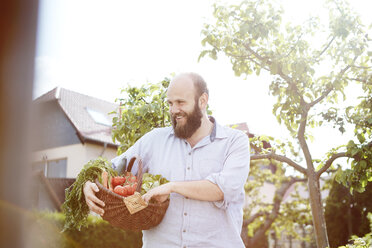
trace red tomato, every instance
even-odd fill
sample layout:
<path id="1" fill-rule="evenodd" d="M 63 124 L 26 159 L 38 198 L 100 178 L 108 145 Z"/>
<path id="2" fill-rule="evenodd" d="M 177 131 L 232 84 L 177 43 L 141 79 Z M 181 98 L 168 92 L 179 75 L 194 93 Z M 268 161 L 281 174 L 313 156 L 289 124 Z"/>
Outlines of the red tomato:
<path id="1" fill-rule="evenodd" d="M 124 187 L 127 191 L 127 193 L 128 197 L 129 195 L 133 195 L 134 191 L 132 193 L 132 187 L 130 185 L 125 185 Z"/>
<path id="2" fill-rule="evenodd" d="M 128 181 L 132 183 L 138 182 L 137 181 L 137 180 L 136 176 L 131 176 L 126 180 Z"/>
<path id="3" fill-rule="evenodd" d="M 115 177 L 113 177 L 112 180 L 112 184 L 114 188 L 118 185 L 121 185 L 125 183 L 126 179 L 125 177 L 117 176 Z"/>
<path id="4" fill-rule="evenodd" d="M 132 186 L 133 191 L 133 195 L 136 190 L 138 184 L 137 183 L 136 181 Z"/>
<path id="5" fill-rule="evenodd" d="M 119 185 L 114 188 L 114 192 L 122 196 L 126 196 L 128 195 L 128 191 L 127 188 L 124 187 L 120 185 Z"/>

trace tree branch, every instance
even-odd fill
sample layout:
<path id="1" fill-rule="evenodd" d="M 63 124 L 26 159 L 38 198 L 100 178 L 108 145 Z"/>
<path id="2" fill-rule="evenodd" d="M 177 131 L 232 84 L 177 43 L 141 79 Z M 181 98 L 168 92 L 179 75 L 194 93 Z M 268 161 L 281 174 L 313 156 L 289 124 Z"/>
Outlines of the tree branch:
<path id="1" fill-rule="evenodd" d="M 279 213 L 281 204 L 284 196 L 288 190 L 294 183 L 302 181 L 306 181 L 306 179 L 295 178 L 291 177 L 291 180 L 283 183 L 280 187 L 280 188 L 275 191 L 275 193 L 272 206 L 273 206 L 272 210 L 270 213 L 266 212 L 259 212 L 257 213 L 247 220 L 243 220 L 243 226 L 246 226 L 257 218 L 261 216 L 266 215 L 267 217 L 264 222 L 255 233 L 253 238 L 252 236 L 252 238 L 248 240 L 248 247 L 257 247 L 257 242 L 263 237 L 266 232 L 271 226 L 277 217 Z"/>
<path id="2" fill-rule="evenodd" d="M 335 39 L 336 38 L 334 35 L 333 37 L 323 50 L 321 51 L 317 57 L 321 57 L 326 50 L 328 49 Z"/>
<path id="3" fill-rule="evenodd" d="M 308 104 L 309 107 L 313 107 L 314 105 L 318 103 L 326 97 L 333 89 L 333 87 L 331 87 L 327 89 L 319 98 Z M 341 70 L 339 74 L 341 78 L 345 73 L 352 65 L 348 65 L 343 69 Z M 355 61 L 357 57 L 358 56 L 356 56 L 353 61 Z"/>
<path id="4" fill-rule="evenodd" d="M 347 156 L 345 152 L 341 152 L 341 153 L 334 154 L 327 160 L 325 164 L 321 169 L 316 172 L 316 175 L 318 179 L 321 175 L 323 173 L 328 170 L 328 169 L 337 158 L 345 157 L 349 157 L 351 156 Z"/>
<path id="5" fill-rule="evenodd" d="M 247 219 L 243 221 L 243 225 L 247 226 L 248 225 L 252 223 L 253 221 L 259 217 L 266 215 L 267 217 L 268 213 L 261 211 L 259 212 L 258 212 L 251 216 Z"/>
<path id="6" fill-rule="evenodd" d="M 319 98 L 308 104 L 310 106 L 308 107 L 313 107 L 313 106 L 321 101 L 327 96 L 329 95 L 329 94 L 333 89 L 333 87 L 331 87 L 327 89 Z"/>
<path id="7" fill-rule="evenodd" d="M 262 151 L 262 149 L 254 144 L 250 142 L 250 147 L 253 148 L 256 153 L 261 153 Z"/>
<path id="8" fill-rule="evenodd" d="M 290 85 L 292 85 L 295 89 L 297 93 L 301 98 L 301 102 L 306 103 L 296 84 L 294 83 L 293 79 L 289 76 L 283 73 L 283 72 L 279 67 L 277 74 L 282 78 Z M 249 44 L 244 44 L 244 47 L 257 58 L 261 61 L 267 61 L 265 62 L 269 65 L 273 62 L 268 59 L 260 55 L 249 46 Z M 259 64 L 261 67 L 263 66 Z M 263 67 L 263 68 L 267 70 L 267 69 Z"/>
<path id="9" fill-rule="evenodd" d="M 305 128 L 306 128 L 308 112 L 310 108 L 323 99 L 328 95 L 333 88 L 332 86 L 331 88 L 326 91 L 322 96 L 311 103 L 309 104 L 305 104 L 305 109 L 304 107 L 303 112 L 301 115 L 301 120 L 298 135 L 299 142 L 304 154 L 308 170 L 314 171 L 314 168 L 310 153 L 305 137 Z M 340 71 L 339 75 L 340 79 L 352 65 L 358 57 L 359 56 L 355 56 L 353 60 L 353 63 L 348 65 L 343 69 Z"/>
<path id="10" fill-rule="evenodd" d="M 290 51 L 283 57 L 281 58 L 285 58 L 289 56 L 295 49 L 298 44 L 299 41 L 303 35 L 302 31 L 301 33 L 297 38 L 297 42 L 296 40 L 295 45 L 293 45 Z"/>
<path id="11" fill-rule="evenodd" d="M 310 104 L 306 104 L 302 114 L 301 115 L 301 119 L 299 128 L 298 133 L 298 139 L 305 158 L 307 166 L 307 170 L 315 171 L 314 170 L 314 168 L 311 156 L 305 137 L 305 128 L 306 130 L 308 112 L 310 108 Z"/>
<path id="12" fill-rule="evenodd" d="M 362 66 L 352 65 L 351 67 L 362 69 L 371 69 L 372 67 L 372 66 Z"/>
<path id="13" fill-rule="evenodd" d="M 349 78 L 347 77 L 346 79 L 360 82 L 365 83 L 367 83 L 367 79 L 368 81 L 369 77 L 372 77 L 372 76 L 367 77 L 366 79 L 358 78 Z"/>
<path id="14" fill-rule="evenodd" d="M 263 154 L 253 155 L 251 156 L 251 160 L 268 159 L 273 159 L 277 161 L 286 163 L 298 171 L 302 173 L 307 176 L 307 172 L 306 169 L 292 160 L 284 156 L 273 153 L 268 153 L 270 154 Z"/>

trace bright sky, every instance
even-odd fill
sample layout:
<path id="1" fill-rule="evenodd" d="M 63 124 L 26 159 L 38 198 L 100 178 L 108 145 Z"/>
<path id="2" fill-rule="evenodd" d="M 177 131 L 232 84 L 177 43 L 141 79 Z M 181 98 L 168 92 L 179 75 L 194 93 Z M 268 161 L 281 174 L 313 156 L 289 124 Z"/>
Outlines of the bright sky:
<path id="1" fill-rule="evenodd" d="M 247 80 L 235 77 L 228 61 L 222 58 L 215 61 L 205 57 L 198 64 L 197 59 L 203 48 L 200 43 L 202 38 L 200 33 L 204 23 L 211 19 L 213 0 L 141 0 L 135 1 L 113 0 L 40 0 L 39 23 L 35 76 L 34 99 L 58 86 L 109 101 L 114 102 L 115 98 L 120 97 L 120 89 L 128 84 L 139 85 L 148 82 L 158 82 L 173 72 L 194 71 L 202 75 L 208 83 L 210 94 L 210 106 L 218 122 L 225 124 L 247 122 L 251 132 L 279 137 L 285 137 L 286 131 L 285 127 L 280 127 L 272 113 L 273 98 L 268 95 L 268 86 L 271 79 L 267 76 L 251 76 Z M 284 0 L 283 4 L 286 12 L 286 20 L 301 21 L 312 13 L 319 13 L 322 1 L 294 0 Z M 364 23 L 372 24 L 371 14 L 372 0 L 353 0 L 352 5 L 363 17 Z M 323 128 L 319 133 L 315 149 L 324 152 L 324 148 L 337 144 L 335 140 L 324 139 L 324 134 L 340 137 L 338 132 Z"/>

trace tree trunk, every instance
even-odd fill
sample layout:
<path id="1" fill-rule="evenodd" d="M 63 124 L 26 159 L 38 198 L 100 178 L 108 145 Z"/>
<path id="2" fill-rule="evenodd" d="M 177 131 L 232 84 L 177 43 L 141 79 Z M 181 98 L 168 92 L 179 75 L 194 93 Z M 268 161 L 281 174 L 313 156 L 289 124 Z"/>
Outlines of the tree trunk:
<path id="1" fill-rule="evenodd" d="M 267 239 L 266 233 L 270 228 L 277 217 L 279 213 L 281 204 L 284 196 L 287 191 L 291 186 L 293 184 L 299 181 L 303 181 L 293 178 L 291 180 L 282 184 L 279 189 L 276 190 L 274 197 L 273 207 L 271 213 L 266 215 L 266 217 L 265 221 L 255 232 L 253 237 L 251 238 L 243 239 L 244 242 L 247 247 L 259 247 L 259 244 L 261 244 L 263 240 Z M 265 215 L 264 213 L 256 213 L 255 215 L 251 216 L 251 218 L 243 221 L 243 227 L 247 227 L 250 223 L 254 221 L 254 219 L 260 216 Z M 246 236 L 246 231 L 245 234 Z"/>
<path id="2" fill-rule="evenodd" d="M 306 232 L 305 225 L 303 225 L 301 226 L 302 232 L 302 237 L 305 238 L 306 236 Z M 301 248 L 306 248 L 306 243 L 304 239 L 301 243 Z"/>
<path id="3" fill-rule="evenodd" d="M 347 221 L 348 237 L 349 239 L 352 235 L 353 234 L 352 229 L 352 219 L 351 206 L 352 202 L 351 200 L 351 196 L 348 192 L 348 196 L 347 213 Z"/>
<path id="4" fill-rule="evenodd" d="M 312 214 L 314 229 L 316 238 L 317 248 L 324 248 L 329 247 L 328 237 L 327 235 L 326 226 L 321 198 L 320 190 L 319 181 L 314 170 L 308 172 L 308 181 L 309 195 Z"/>

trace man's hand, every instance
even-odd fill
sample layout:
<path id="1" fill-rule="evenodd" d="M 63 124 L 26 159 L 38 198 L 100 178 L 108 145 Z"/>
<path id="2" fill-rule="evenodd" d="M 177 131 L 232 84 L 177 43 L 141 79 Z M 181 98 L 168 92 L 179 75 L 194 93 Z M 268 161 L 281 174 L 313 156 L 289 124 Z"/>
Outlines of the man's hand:
<path id="1" fill-rule="evenodd" d="M 102 216 L 104 214 L 104 210 L 99 206 L 97 205 L 101 205 L 103 207 L 105 206 L 104 202 L 99 199 L 95 196 L 95 192 L 98 192 L 99 190 L 98 186 L 94 183 L 90 181 L 87 181 L 84 185 L 83 191 L 85 198 L 85 200 L 90 210 Z"/>
<path id="2" fill-rule="evenodd" d="M 149 200 L 152 199 L 153 199 L 159 202 L 163 202 L 166 201 L 172 191 L 172 184 L 171 182 L 159 186 L 150 190 L 145 194 L 141 197 L 147 202 L 151 201 Z"/>

